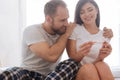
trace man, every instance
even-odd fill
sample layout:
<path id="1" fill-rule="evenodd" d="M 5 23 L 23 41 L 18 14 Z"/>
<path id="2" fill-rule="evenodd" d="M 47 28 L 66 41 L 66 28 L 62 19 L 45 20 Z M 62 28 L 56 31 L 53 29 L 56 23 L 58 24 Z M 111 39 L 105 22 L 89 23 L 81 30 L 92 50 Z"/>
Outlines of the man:
<path id="1" fill-rule="evenodd" d="M 68 20 L 69 16 L 68 10 L 65 3 L 61 0 L 52 0 L 47 3 L 46 4 L 44 10 L 45 17 L 45 21 L 41 24 L 38 24 L 30 26 L 26 28 L 23 34 L 23 61 L 21 67 L 15 67 L 11 69 L 4 71 L 0 76 L 0 80 L 5 80 L 3 79 L 12 80 L 71 80 L 75 78 L 77 72 L 79 67 L 77 62 L 72 59 L 69 59 L 59 63 L 61 56 L 66 46 L 67 41 L 72 32 L 72 31 L 74 28 L 75 24 L 73 23 L 68 24 Z M 89 47 L 88 49 L 90 49 Z"/>
<path id="2" fill-rule="evenodd" d="M 67 40 L 68 38 L 71 34 L 75 24 L 73 24 L 69 26 L 68 21 L 69 15 L 68 10 L 65 3 L 63 1 L 59 0 L 52 0 L 47 3 L 46 4 L 44 9 L 45 17 L 45 22 L 41 24 L 38 24 L 30 26 L 26 28 L 23 34 L 23 61 L 21 66 L 23 67 L 19 68 L 21 67 L 16 67 L 9 70 L 5 71 L 3 75 L 0 75 L 0 80 L 2 80 L 7 77 L 7 80 L 31 80 L 33 79 L 38 80 L 36 79 L 43 80 L 70 80 L 74 78 L 76 73 L 78 69 L 78 63 L 71 59 L 65 61 L 59 64 L 59 66 L 58 64 L 60 60 L 62 54 L 66 46 Z M 57 67 L 56 66 L 57 64 L 58 66 Z M 55 67 L 57 68 L 55 70 Z M 6 73 L 11 73 L 9 74 Z"/>

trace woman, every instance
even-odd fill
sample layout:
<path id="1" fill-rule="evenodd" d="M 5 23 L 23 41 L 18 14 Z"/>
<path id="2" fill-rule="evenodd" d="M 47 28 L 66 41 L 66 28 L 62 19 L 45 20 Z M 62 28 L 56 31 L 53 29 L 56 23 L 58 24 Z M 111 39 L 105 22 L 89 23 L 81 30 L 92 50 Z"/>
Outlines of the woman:
<path id="1" fill-rule="evenodd" d="M 94 0 L 79 0 L 76 7 L 75 18 L 75 22 L 77 23 L 77 27 L 74 30 L 68 41 L 67 46 L 67 50 L 69 57 L 75 59 L 76 61 L 80 61 L 80 63 L 82 66 L 79 70 L 77 76 L 76 75 L 76 80 L 110 80 L 114 80 L 113 76 L 108 65 L 104 62 L 104 58 L 105 58 L 110 54 L 112 49 L 110 43 L 109 45 L 110 38 L 105 38 L 103 35 L 104 32 L 103 31 L 99 29 L 100 19 L 100 15 L 98 6 Z"/>

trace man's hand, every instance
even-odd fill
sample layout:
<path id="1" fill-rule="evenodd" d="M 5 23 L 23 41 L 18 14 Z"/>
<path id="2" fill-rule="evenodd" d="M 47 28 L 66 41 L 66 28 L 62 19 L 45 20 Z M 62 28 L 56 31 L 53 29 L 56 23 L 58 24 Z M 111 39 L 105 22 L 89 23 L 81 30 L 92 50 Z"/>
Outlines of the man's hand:
<path id="1" fill-rule="evenodd" d="M 73 23 L 70 22 L 67 27 L 67 29 L 65 35 L 67 35 L 69 37 L 72 33 L 74 29 L 76 26 L 76 25 L 77 24 Z"/>
<path id="2" fill-rule="evenodd" d="M 104 30 L 103 36 L 110 39 L 113 37 L 113 31 L 112 30 L 105 27 L 104 26 L 103 32 Z"/>

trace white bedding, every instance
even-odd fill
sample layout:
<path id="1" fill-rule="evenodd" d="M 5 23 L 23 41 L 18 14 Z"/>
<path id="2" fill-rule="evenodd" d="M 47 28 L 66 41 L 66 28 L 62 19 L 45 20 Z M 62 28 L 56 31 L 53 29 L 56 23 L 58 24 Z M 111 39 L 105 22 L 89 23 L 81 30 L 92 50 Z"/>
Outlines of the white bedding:
<path id="1" fill-rule="evenodd" d="M 0 73 L 7 69 L 9 67 L 0 67 Z"/>

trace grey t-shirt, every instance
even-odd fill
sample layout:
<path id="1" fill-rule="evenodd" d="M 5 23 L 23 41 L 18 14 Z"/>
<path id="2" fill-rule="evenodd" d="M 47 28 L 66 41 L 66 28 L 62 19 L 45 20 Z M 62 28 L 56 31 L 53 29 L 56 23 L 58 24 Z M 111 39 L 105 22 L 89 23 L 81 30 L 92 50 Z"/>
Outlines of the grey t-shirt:
<path id="1" fill-rule="evenodd" d="M 21 66 L 26 69 L 35 71 L 44 75 L 46 75 L 50 72 L 55 69 L 55 67 L 58 63 L 60 59 L 57 59 L 59 60 L 55 63 L 53 63 L 46 61 L 43 59 L 39 57 L 34 53 L 30 50 L 29 45 L 39 42 L 46 42 L 50 45 L 53 45 L 56 41 L 58 39 L 59 35 L 51 35 L 46 32 L 43 28 L 41 24 L 35 24 L 37 25 L 32 25 L 28 27 L 24 30 L 23 37 L 22 47 L 22 51 L 23 57 Z"/>

